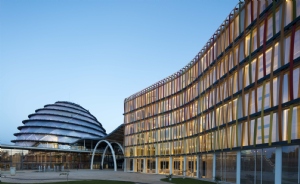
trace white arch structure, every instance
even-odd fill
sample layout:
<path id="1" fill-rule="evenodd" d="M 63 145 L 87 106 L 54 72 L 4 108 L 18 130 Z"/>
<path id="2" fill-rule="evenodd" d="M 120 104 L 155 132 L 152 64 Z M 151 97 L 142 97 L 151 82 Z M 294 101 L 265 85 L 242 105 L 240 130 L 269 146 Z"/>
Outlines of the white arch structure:
<path id="1" fill-rule="evenodd" d="M 103 168 L 103 164 L 106 152 L 109 146 L 110 145 L 107 145 L 104 150 L 101 163 L 101 167 Z M 111 142 L 110 144 L 112 145 L 113 144 L 117 144 L 120 148 L 122 150 L 123 156 L 124 154 L 124 149 L 123 148 L 119 143 L 115 142 Z"/>
<path id="2" fill-rule="evenodd" d="M 91 161 L 90 170 L 93 170 L 93 166 L 94 156 L 97 148 L 100 143 L 105 142 L 107 145 L 103 153 L 101 165 L 103 169 L 103 165 L 104 157 L 108 147 L 110 148 L 113 158 L 114 164 L 114 171 L 117 171 L 117 167 L 115 153 L 111 144 L 115 144 L 114 143 L 118 145 L 121 149 L 124 155 L 124 150 L 122 146 L 119 143 L 115 142 L 110 143 L 106 140 L 100 140 L 96 145 L 93 151 L 92 157 Z"/>

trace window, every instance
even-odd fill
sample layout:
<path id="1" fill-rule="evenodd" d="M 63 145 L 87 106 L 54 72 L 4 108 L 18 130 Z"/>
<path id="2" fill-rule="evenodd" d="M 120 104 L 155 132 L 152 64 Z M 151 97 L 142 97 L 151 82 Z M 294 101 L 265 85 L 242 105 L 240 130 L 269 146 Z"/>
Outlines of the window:
<path id="1" fill-rule="evenodd" d="M 253 19 L 254 21 L 257 17 L 257 13 L 258 7 L 257 8 L 258 4 L 258 1 L 251 1 L 253 4 Z"/>
<path id="2" fill-rule="evenodd" d="M 280 62 L 279 61 L 279 43 L 278 41 L 275 45 L 274 52 L 274 58 L 273 71 L 274 71 L 280 66 L 281 66 Z"/>
<path id="3" fill-rule="evenodd" d="M 259 46 L 262 46 L 263 44 L 264 39 L 263 41 L 264 38 L 264 23 L 261 23 L 259 29 L 260 40 L 259 41 Z"/>
<path id="4" fill-rule="evenodd" d="M 260 14 L 264 11 L 266 7 L 266 3 L 265 0 L 261 0 L 260 3 Z"/>
<path id="5" fill-rule="evenodd" d="M 248 34 L 245 38 L 245 57 L 246 57 L 251 53 L 250 46 L 250 34 Z"/>
<path id="6" fill-rule="evenodd" d="M 264 71 L 263 64 L 263 54 L 262 54 L 259 56 L 258 63 L 259 61 L 258 65 L 259 63 L 258 68 L 259 66 L 258 71 L 258 79 L 262 78 L 264 75 L 263 69 Z"/>
<path id="7" fill-rule="evenodd" d="M 294 56 L 293 58 L 295 59 L 299 57 L 300 55 L 300 29 L 299 29 L 295 32 L 294 47 Z M 300 6 L 299 4 L 298 6 Z"/>
<path id="8" fill-rule="evenodd" d="M 262 107 L 262 97 L 263 99 L 262 95 L 263 91 L 263 86 L 261 86 L 257 88 L 257 97 L 256 101 L 257 99 L 258 111 L 261 111 L 262 109 L 261 105 Z"/>
<path id="9" fill-rule="evenodd" d="M 248 86 L 250 82 L 249 79 L 249 65 L 247 64 L 244 68 L 244 86 L 242 87 L 244 87 Z"/>
<path id="10" fill-rule="evenodd" d="M 252 47 L 251 52 L 255 51 L 257 48 L 257 29 L 255 29 L 257 28 L 253 29 L 252 36 L 252 41 L 251 39 L 252 43 Z"/>
<path id="11" fill-rule="evenodd" d="M 282 184 L 294 183 L 298 183 L 299 174 L 299 153 L 298 155 L 299 150 L 299 146 L 297 145 L 295 146 L 288 146 L 282 147 Z"/>
<path id="12" fill-rule="evenodd" d="M 250 1 L 247 5 L 247 12 L 246 17 L 247 15 L 247 20 L 246 27 L 248 27 L 251 23 L 251 3 Z"/>
<path id="13" fill-rule="evenodd" d="M 234 31 L 235 32 L 234 39 L 240 34 L 239 31 L 239 16 L 237 15 L 234 21 L 235 28 Z"/>
<path id="14" fill-rule="evenodd" d="M 268 17 L 267 26 L 267 36 L 266 40 L 268 40 L 273 37 L 273 17 L 271 16 Z"/>
<path id="15" fill-rule="evenodd" d="M 243 40 L 242 40 L 239 45 L 239 58 L 238 62 L 241 62 L 244 58 L 245 57 L 244 54 L 245 54 L 244 51 L 244 45 Z"/>
<path id="16" fill-rule="evenodd" d="M 273 92 L 272 90 L 273 96 L 273 105 L 276 106 L 278 105 L 278 103 L 279 95 L 278 97 L 279 93 L 278 95 L 279 89 L 279 80 L 276 78 L 274 78 L 273 81 Z"/>
<path id="17" fill-rule="evenodd" d="M 290 37 L 289 35 L 286 39 L 285 37 L 284 46 L 284 64 L 290 63 L 289 62 L 290 48 Z"/>
<path id="18" fill-rule="evenodd" d="M 266 52 L 265 54 L 266 58 L 266 75 L 268 75 L 270 73 L 271 69 L 271 62 L 272 52 L 272 48 L 269 48 Z"/>
<path id="19" fill-rule="evenodd" d="M 275 17 L 275 28 L 276 30 L 274 34 L 278 33 L 280 30 L 281 20 L 282 18 L 280 17 L 281 11 L 280 13 L 279 8 L 276 12 Z"/>
<path id="20" fill-rule="evenodd" d="M 252 78 L 251 79 L 252 83 L 255 82 L 256 68 L 256 59 L 254 59 L 251 63 L 251 71 L 252 73 L 251 74 Z"/>
<path id="21" fill-rule="evenodd" d="M 300 68 L 296 68 L 295 70 L 294 68 L 293 75 L 293 91 L 294 99 L 299 98 L 300 98 L 300 83 L 299 85 L 300 81 L 299 79 L 300 77 Z"/>
<path id="22" fill-rule="evenodd" d="M 292 5 L 293 7 L 293 1 L 286 1 L 286 5 L 285 8 L 286 6 L 285 15 L 285 26 L 289 24 L 292 20 L 292 14 L 293 10 Z"/>
<path id="23" fill-rule="evenodd" d="M 282 96 L 282 103 L 284 103 L 288 101 L 289 99 L 289 90 L 288 79 L 288 75 L 287 72 L 284 76 L 283 80 L 282 91 L 283 89 Z"/>

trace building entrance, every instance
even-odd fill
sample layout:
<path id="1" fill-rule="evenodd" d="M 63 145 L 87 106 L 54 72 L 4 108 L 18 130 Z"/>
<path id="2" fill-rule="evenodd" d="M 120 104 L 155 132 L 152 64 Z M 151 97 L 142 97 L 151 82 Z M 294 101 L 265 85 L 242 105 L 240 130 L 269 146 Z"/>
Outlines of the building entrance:
<path id="1" fill-rule="evenodd" d="M 144 159 L 137 159 L 137 172 L 143 172 L 144 168 Z"/>

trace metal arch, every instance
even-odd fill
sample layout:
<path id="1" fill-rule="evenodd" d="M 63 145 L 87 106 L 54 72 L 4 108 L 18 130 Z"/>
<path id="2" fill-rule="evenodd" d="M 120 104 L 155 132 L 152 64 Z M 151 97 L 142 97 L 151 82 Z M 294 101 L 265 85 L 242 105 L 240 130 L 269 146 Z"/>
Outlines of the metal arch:
<path id="1" fill-rule="evenodd" d="M 90 168 L 90 170 L 93 170 L 93 166 L 94 156 L 97 148 L 99 144 L 103 142 L 107 143 L 107 146 L 109 146 L 111 150 L 112 156 L 113 154 L 114 167 L 114 171 L 117 171 L 116 159 L 114 151 L 111 145 L 108 141 L 104 140 L 100 140 L 96 145 L 93 152 L 92 157 Z"/>
<path id="2" fill-rule="evenodd" d="M 108 147 L 108 145 L 107 145 L 104 150 L 101 163 L 102 168 L 103 168 L 103 164 L 105 155 Z M 111 144 L 117 144 L 121 149 L 124 156 L 124 150 L 120 143 L 116 142 L 112 142 L 109 144 L 113 145 Z"/>
<path id="3" fill-rule="evenodd" d="M 124 150 L 120 143 L 116 142 L 111 142 L 111 144 L 117 144 L 121 149 L 124 156 Z"/>
<path id="4" fill-rule="evenodd" d="M 103 164 L 105 155 L 108 147 L 108 145 L 107 145 L 104 150 L 103 152 L 101 164 L 101 168 L 103 168 Z"/>

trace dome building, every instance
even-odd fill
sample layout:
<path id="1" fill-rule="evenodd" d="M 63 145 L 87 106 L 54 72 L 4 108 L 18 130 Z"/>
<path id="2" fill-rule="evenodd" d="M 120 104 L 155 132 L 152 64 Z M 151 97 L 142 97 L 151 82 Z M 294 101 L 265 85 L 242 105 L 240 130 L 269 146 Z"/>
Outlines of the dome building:
<path id="1" fill-rule="evenodd" d="M 98 139 L 103 137 L 107 135 L 105 130 L 102 125 L 90 112 L 79 105 L 74 103 L 63 101 L 58 101 L 57 103 L 45 105 L 44 108 L 38 109 L 34 113 L 29 115 L 28 119 L 21 121 L 24 125 L 17 128 L 21 131 L 14 134 L 16 137 L 16 139 L 11 141 L 18 146 L 31 147 L 68 149 L 72 149 L 79 145 L 75 144 L 82 139 Z"/>
<path id="2" fill-rule="evenodd" d="M 7 170 L 11 167 L 15 167 L 18 170 L 36 170 L 51 171 L 69 169 L 113 169 L 115 170 L 124 168 L 124 151 L 123 147 L 124 137 L 124 124 L 120 125 L 114 130 L 108 134 L 96 117 L 91 114 L 88 110 L 75 103 L 64 101 L 58 101 L 53 104 L 47 104 L 42 108 L 38 109 L 32 114 L 28 115 L 28 119 L 22 121 L 23 125 L 18 127 L 19 132 L 14 134 L 17 138 L 11 141 L 14 145 L 0 144 L 0 170 Z"/>

